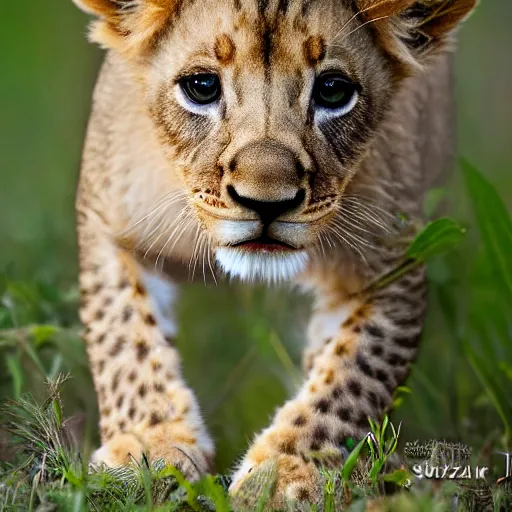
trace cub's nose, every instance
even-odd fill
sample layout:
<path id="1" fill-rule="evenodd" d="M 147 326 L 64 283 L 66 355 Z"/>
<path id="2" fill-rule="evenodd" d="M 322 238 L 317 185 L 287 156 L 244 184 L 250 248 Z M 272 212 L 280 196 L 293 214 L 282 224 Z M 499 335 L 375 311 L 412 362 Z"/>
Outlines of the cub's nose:
<path id="1" fill-rule="evenodd" d="M 229 164 L 228 185 L 227 192 L 233 201 L 257 213 L 264 223 L 271 222 L 284 213 L 300 206 L 305 199 L 305 191 L 302 187 L 305 171 L 299 160 L 290 149 L 283 144 L 276 141 L 267 139 L 250 143 L 240 149 Z"/>
<path id="2" fill-rule="evenodd" d="M 298 207 L 304 202 L 305 196 L 305 191 L 302 189 L 298 191 L 293 199 L 280 201 L 262 201 L 239 195 L 234 186 L 231 185 L 227 187 L 228 194 L 235 202 L 257 213 L 264 225 L 268 225 L 281 215 Z"/>

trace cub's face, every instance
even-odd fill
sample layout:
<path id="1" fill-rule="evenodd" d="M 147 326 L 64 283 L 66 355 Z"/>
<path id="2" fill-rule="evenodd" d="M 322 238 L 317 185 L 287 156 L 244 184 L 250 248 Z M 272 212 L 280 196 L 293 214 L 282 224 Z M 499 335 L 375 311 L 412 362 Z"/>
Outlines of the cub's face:
<path id="1" fill-rule="evenodd" d="M 311 2 L 282 2 L 264 9 L 266 3 L 208 0 L 194 3 L 181 12 L 179 23 L 154 54 L 147 78 L 150 110 L 169 158 L 189 191 L 196 215 L 214 242 L 216 259 L 227 271 L 242 276 L 282 278 L 301 270 L 307 262 L 309 250 L 318 246 L 320 237 L 327 234 L 339 208 L 344 189 L 354 172 L 356 162 L 383 112 L 392 88 L 392 77 L 387 63 L 368 32 L 360 30 L 349 36 L 361 23 L 348 23 L 355 12 L 340 8 L 339 1 Z"/>
<path id="2" fill-rule="evenodd" d="M 345 190 L 390 103 L 399 80 L 414 67 L 417 58 L 440 40 L 475 3 L 468 0 L 444 2 L 466 7 L 430 32 L 424 30 L 414 34 L 410 28 L 432 15 L 428 6 L 437 2 L 312 0 L 140 0 L 126 3 L 124 10 L 109 0 L 75 0 L 103 16 L 103 23 L 96 28 L 96 38 L 122 53 L 135 64 L 144 87 L 146 104 L 171 170 L 180 176 L 191 208 L 219 263 L 227 272 L 245 278 L 285 279 L 304 269 L 312 252 L 324 242 L 337 242 L 338 217 Z M 412 32 L 395 34 L 401 20 Z"/>

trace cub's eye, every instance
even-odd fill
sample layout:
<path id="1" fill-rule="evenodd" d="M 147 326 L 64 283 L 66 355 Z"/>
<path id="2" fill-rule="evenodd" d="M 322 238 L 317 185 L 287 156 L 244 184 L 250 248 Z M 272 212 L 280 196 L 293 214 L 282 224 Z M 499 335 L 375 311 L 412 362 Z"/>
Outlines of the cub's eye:
<path id="1" fill-rule="evenodd" d="M 211 73 L 199 73 L 180 79 L 180 86 L 190 101 L 200 105 L 204 105 L 213 103 L 218 100 L 221 94 L 221 86 L 219 77 L 215 74 Z"/>
<path id="2" fill-rule="evenodd" d="M 351 111 L 356 104 L 359 96 L 358 90 L 358 86 L 340 74 L 332 73 L 325 73 L 316 79 L 313 90 L 313 99 L 318 106 L 330 109 L 340 109 L 345 114 Z"/>

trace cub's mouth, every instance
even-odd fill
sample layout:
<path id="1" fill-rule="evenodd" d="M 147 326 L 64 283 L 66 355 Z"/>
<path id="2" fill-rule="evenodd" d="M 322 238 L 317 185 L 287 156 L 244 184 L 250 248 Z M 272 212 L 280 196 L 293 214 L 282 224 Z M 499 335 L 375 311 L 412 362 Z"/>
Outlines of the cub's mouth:
<path id="1" fill-rule="evenodd" d="M 232 245 L 233 248 L 237 248 L 254 253 L 281 253 L 294 251 L 298 249 L 285 242 L 272 238 L 265 234 L 255 238 Z"/>

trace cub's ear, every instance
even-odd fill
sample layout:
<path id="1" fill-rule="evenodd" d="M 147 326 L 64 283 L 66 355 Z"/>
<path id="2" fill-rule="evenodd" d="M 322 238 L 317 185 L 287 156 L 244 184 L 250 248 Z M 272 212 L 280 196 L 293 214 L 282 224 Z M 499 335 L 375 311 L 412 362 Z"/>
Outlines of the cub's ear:
<path id="1" fill-rule="evenodd" d="M 180 0 L 72 0 L 76 5 L 84 11 L 99 18 L 91 24 L 89 36 L 90 40 L 98 43 L 104 47 L 114 49 L 129 56 L 140 55 L 152 47 L 169 22 L 175 12 Z"/>
<path id="2" fill-rule="evenodd" d="M 450 37 L 459 24 L 464 20 L 475 7 L 479 0 L 356 0 L 356 5 L 363 20 L 373 27 L 385 49 L 402 62 L 416 66 L 421 65 L 423 56 L 434 50 L 442 48 L 450 41 Z"/>

